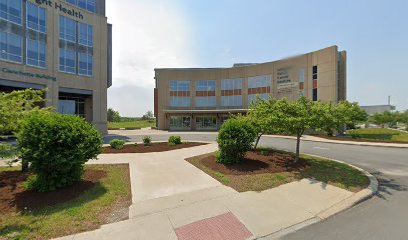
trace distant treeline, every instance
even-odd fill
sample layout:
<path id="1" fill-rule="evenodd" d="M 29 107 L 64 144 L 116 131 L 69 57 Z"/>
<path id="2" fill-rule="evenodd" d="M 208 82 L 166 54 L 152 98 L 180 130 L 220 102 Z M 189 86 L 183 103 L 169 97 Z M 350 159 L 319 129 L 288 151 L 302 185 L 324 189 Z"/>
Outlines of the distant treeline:
<path id="1" fill-rule="evenodd" d="M 118 122 L 130 122 L 143 121 L 147 121 L 151 122 L 150 121 L 154 122 L 155 120 L 155 118 L 150 119 L 148 120 L 141 117 L 120 117 L 120 121 Z"/>

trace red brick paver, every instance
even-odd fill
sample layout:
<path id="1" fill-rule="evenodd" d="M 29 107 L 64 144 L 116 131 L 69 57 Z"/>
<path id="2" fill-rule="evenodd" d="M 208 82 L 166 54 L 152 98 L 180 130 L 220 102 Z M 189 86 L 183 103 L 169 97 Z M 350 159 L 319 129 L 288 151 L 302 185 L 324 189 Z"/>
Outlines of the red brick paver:
<path id="1" fill-rule="evenodd" d="M 202 220 L 189 224 L 183 226 L 176 229 L 176 233 L 179 240 L 244 240 L 252 236 L 252 233 L 230 212 L 214 217 Z"/>

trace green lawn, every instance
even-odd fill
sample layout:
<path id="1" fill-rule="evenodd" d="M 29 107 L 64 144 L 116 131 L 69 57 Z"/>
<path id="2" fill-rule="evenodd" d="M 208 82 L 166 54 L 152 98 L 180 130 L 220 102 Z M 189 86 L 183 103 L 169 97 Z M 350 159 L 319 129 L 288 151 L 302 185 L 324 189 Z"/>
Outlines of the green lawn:
<path id="1" fill-rule="evenodd" d="M 360 129 L 352 130 L 348 131 L 348 133 L 351 137 L 355 139 L 370 140 L 391 141 L 402 142 L 408 142 L 408 133 L 406 133 L 396 130 L 381 128 L 363 128 L 365 129 Z"/>
<path id="2" fill-rule="evenodd" d="M 307 161 L 309 166 L 298 171 L 292 171 L 273 173 L 264 173 L 249 175 L 226 175 L 209 168 L 201 163 L 201 159 L 216 153 L 211 153 L 187 159 L 187 161 L 216 179 L 221 183 L 225 185 L 233 188 L 239 192 L 252 191 L 261 191 L 276 187 L 280 185 L 288 183 L 305 178 L 310 178 L 344 189 L 354 192 L 357 192 L 368 186 L 369 180 L 365 174 L 354 168 L 347 165 L 326 159 L 302 155 L 301 157 Z M 265 151 L 291 154 L 293 153 L 284 152 L 266 148 L 261 148 Z"/>
<path id="3" fill-rule="evenodd" d="M 124 128 L 133 129 L 137 129 L 149 127 L 155 127 L 155 120 L 142 120 L 140 121 L 122 122 L 109 122 L 108 125 L 108 129 L 112 130 L 117 129 Z"/>
<path id="4" fill-rule="evenodd" d="M 95 229 L 101 225 L 106 223 L 108 217 L 117 204 L 127 203 L 129 206 L 131 197 L 128 167 L 121 165 L 86 165 L 87 169 L 102 170 L 107 172 L 107 176 L 101 180 L 101 184 L 96 185 L 75 199 L 64 203 L 34 211 L 24 212 L 2 213 L 0 217 L 0 239 L 48 239 L 90 230 Z M 0 172 L 13 170 L 9 168 L 0 168 Z"/>

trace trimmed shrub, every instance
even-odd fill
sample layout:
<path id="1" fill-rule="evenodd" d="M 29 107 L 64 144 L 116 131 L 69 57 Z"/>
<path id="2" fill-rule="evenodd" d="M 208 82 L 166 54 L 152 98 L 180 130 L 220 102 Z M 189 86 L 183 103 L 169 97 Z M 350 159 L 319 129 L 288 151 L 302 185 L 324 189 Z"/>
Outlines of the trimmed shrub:
<path id="1" fill-rule="evenodd" d="M 118 139 L 114 139 L 109 142 L 111 143 L 109 143 L 112 148 L 117 149 L 123 149 L 124 145 L 126 142 L 126 141 Z"/>
<path id="2" fill-rule="evenodd" d="M 217 158 L 217 162 L 224 164 L 231 164 L 238 163 L 245 157 L 245 153 L 253 148 L 254 142 L 257 136 L 257 132 L 254 126 L 249 122 L 244 119 L 238 119 L 232 118 L 225 122 L 222 126 L 220 130 L 218 135 L 217 140 L 219 151 L 216 156 Z"/>
<path id="3" fill-rule="evenodd" d="M 151 145 L 151 142 L 152 140 L 150 136 L 144 136 L 142 139 L 143 142 L 145 146 Z"/>
<path id="4" fill-rule="evenodd" d="M 31 163 L 31 169 L 36 175 L 35 179 L 29 185 L 33 188 L 41 192 L 50 191 L 66 186 L 71 185 L 80 180 L 83 172 L 83 165 L 90 159 L 95 159 L 101 151 L 102 143 L 102 139 L 100 133 L 90 124 L 86 122 L 83 118 L 76 116 L 61 115 L 57 113 L 37 113 L 30 116 L 23 121 L 21 129 L 18 135 L 18 142 L 21 152 L 23 161 Z"/>
<path id="5" fill-rule="evenodd" d="M 168 140 L 169 145 L 177 145 L 182 143 L 181 138 L 180 136 L 170 136 Z"/>

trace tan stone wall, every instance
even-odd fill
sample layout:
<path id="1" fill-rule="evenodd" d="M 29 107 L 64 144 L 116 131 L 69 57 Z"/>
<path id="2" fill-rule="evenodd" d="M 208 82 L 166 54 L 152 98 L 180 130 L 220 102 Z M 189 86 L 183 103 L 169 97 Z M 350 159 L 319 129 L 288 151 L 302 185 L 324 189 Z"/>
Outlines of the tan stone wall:
<path id="1" fill-rule="evenodd" d="M 47 106 L 51 106 L 58 110 L 58 93 L 60 87 L 88 90 L 93 91 L 92 106 L 85 110 L 92 113 L 90 116 L 95 127 L 103 133 L 107 133 L 107 17 L 91 13 L 69 4 L 62 0 L 53 0 L 64 5 L 68 8 L 73 8 L 82 13 L 85 19 L 79 19 L 63 13 L 53 7 L 42 6 L 47 9 L 47 68 L 43 69 L 15 63 L 0 61 L 0 68 L 7 68 L 19 71 L 49 75 L 58 79 L 55 81 L 21 76 L 0 71 L 0 79 L 29 83 L 41 84 L 47 87 Z M 93 76 L 91 77 L 65 73 L 59 71 L 59 15 L 63 15 L 72 19 L 92 25 L 94 33 L 93 60 Z M 27 0 L 34 3 L 34 0 Z"/>

